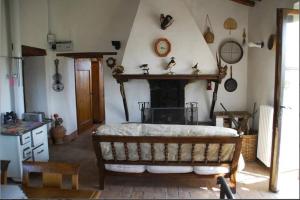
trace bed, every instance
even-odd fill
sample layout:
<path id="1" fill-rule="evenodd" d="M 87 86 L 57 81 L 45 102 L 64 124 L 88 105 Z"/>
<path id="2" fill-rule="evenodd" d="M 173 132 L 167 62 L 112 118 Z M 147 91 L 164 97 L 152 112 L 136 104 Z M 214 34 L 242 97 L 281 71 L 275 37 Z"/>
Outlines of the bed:
<path id="1" fill-rule="evenodd" d="M 212 126 L 149 124 L 129 124 L 107 125 L 101 125 L 92 135 L 93 144 L 98 163 L 99 173 L 99 183 L 100 189 L 104 189 L 104 180 L 106 176 L 116 174 L 120 175 L 124 174 L 163 175 L 178 175 L 182 176 L 187 175 L 193 175 L 201 177 L 215 177 L 222 176 L 230 179 L 230 186 L 234 193 L 236 188 L 236 176 L 237 170 L 244 168 L 244 163 L 241 155 L 241 138 L 234 129 Z"/>

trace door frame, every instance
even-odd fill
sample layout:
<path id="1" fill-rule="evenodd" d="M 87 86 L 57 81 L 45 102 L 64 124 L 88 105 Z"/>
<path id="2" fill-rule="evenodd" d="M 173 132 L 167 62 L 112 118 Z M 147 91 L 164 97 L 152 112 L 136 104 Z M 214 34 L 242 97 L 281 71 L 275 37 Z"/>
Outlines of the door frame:
<path id="1" fill-rule="evenodd" d="M 95 122 L 97 123 L 104 123 L 105 121 L 105 109 L 104 86 L 104 76 L 103 71 L 102 58 L 98 57 L 99 58 L 83 57 L 74 57 L 74 70 L 75 86 L 74 84 L 75 90 L 75 94 L 76 110 L 76 114 L 77 130 L 78 134 L 82 133 L 84 131 L 88 129 L 81 130 L 79 129 L 78 116 L 77 96 L 77 92 L 76 85 L 77 81 L 76 76 L 76 60 L 82 59 L 86 59 L 90 60 L 91 67 L 91 71 L 90 73 L 92 78 L 93 76 L 92 71 L 93 73 L 92 67 L 92 63 L 94 60 L 98 60 L 99 64 L 99 72 L 98 76 L 99 80 L 98 82 L 99 86 L 99 92 L 98 90 L 99 98 L 99 102 L 98 100 L 99 106 L 99 108 L 102 109 L 103 115 L 103 121 L 101 122 Z M 93 124 L 95 123 L 93 112 L 93 97 L 91 97 L 92 116 L 93 120 Z M 93 87 L 92 84 L 93 81 L 91 79 L 91 87 Z M 101 100 L 103 105 L 102 107 L 101 103 Z"/>
<path id="2" fill-rule="evenodd" d="M 284 21 L 286 16 L 290 14 L 299 14 L 299 10 L 292 9 L 288 9 L 278 8 L 277 11 L 277 32 L 276 51 L 275 74 L 274 100 L 273 128 L 272 139 L 271 165 L 270 171 L 269 190 L 273 192 L 278 192 L 278 186 L 279 164 L 280 150 L 281 134 L 280 130 L 281 122 L 281 103 L 283 96 L 282 87 L 283 83 L 282 81 L 282 77 L 284 73 L 282 66 L 282 60 L 283 62 L 282 54 L 282 50 L 283 46 L 282 43 L 282 39 L 285 33 L 284 31 L 285 25 Z"/>

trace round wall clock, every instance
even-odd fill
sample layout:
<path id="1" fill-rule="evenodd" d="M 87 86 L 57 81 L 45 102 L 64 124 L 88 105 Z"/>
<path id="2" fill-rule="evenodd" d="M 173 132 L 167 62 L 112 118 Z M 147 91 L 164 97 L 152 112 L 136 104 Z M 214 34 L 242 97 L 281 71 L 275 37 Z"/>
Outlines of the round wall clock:
<path id="1" fill-rule="evenodd" d="M 243 55 L 243 50 L 240 44 L 237 42 L 230 40 L 231 41 L 226 41 L 222 43 L 219 49 L 219 53 L 222 60 L 229 64 L 233 64 L 237 63 L 242 59 Z"/>
<path id="2" fill-rule="evenodd" d="M 165 57 L 166 56 L 170 53 L 171 49 L 171 43 L 165 38 L 159 38 L 155 43 L 154 49 L 156 54 L 161 57 Z"/>

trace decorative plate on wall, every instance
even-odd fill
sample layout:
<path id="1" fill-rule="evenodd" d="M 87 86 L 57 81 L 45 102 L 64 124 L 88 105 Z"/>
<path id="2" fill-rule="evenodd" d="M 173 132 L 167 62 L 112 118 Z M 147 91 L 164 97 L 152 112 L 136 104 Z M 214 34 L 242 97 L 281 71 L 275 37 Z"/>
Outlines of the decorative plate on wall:
<path id="1" fill-rule="evenodd" d="M 241 46 L 238 42 L 230 40 L 222 43 L 219 49 L 219 54 L 223 61 L 229 64 L 233 64 L 237 63 L 242 59 L 243 55 L 243 50 Z"/>
<path id="2" fill-rule="evenodd" d="M 168 55 L 170 53 L 171 49 L 171 43 L 165 38 L 159 38 L 155 43 L 154 49 L 156 54 L 160 57 L 164 57 Z"/>

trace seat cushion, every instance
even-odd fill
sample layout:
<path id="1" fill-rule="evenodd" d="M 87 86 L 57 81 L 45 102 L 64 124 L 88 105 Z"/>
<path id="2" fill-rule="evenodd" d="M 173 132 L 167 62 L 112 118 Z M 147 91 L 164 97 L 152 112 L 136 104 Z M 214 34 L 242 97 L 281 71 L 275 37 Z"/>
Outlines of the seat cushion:
<path id="1" fill-rule="evenodd" d="M 228 173 L 231 170 L 227 167 L 223 167 L 209 166 L 195 166 L 194 169 L 194 173 L 201 175 L 207 175 Z"/>
<path id="2" fill-rule="evenodd" d="M 151 173 L 189 173 L 193 171 L 193 167 L 191 166 L 154 166 L 148 165 L 150 166 L 146 166 L 147 171 Z"/>
<path id="3" fill-rule="evenodd" d="M 145 165 L 125 165 L 109 164 L 105 164 L 105 169 L 109 171 L 119 172 L 132 173 L 143 173 L 146 169 Z"/>

